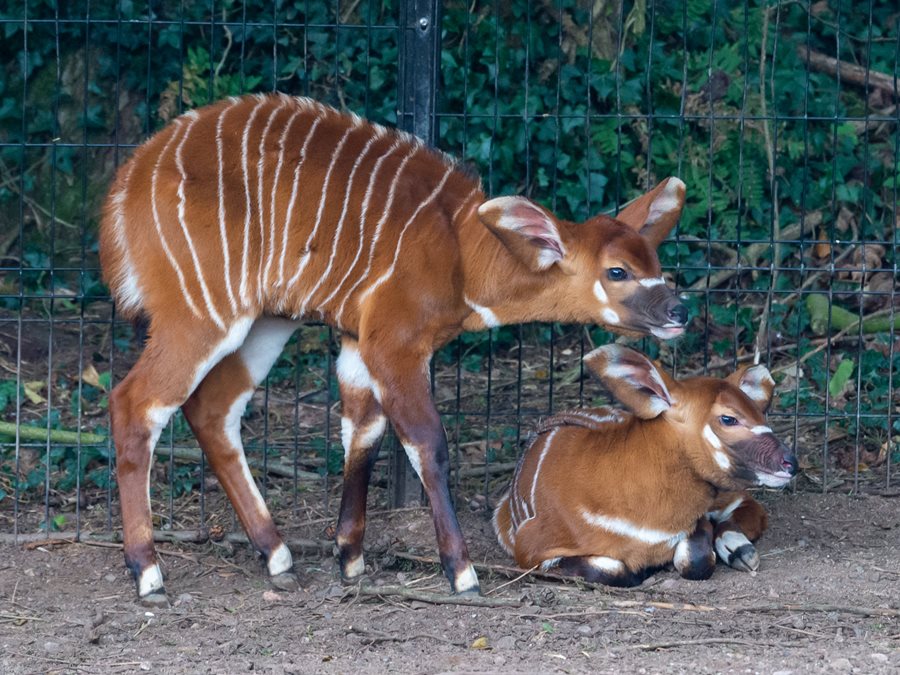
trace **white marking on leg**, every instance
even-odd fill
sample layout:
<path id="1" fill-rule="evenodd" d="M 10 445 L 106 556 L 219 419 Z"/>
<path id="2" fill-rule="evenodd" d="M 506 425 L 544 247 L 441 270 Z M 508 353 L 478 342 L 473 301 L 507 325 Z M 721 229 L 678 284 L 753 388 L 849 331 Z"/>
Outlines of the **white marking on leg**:
<path id="1" fill-rule="evenodd" d="M 514 542 L 511 522 L 505 538 L 500 530 L 499 519 L 499 513 L 504 503 L 509 502 L 509 493 L 507 493 L 500 501 L 494 511 L 492 517 L 492 525 L 500 545 L 510 556 L 514 555 L 512 548 Z"/>
<path id="2" fill-rule="evenodd" d="M 614 574 L 621 574 L 625 569 L 624 563 L 621 561 L 610 557 L 602 556 L 592 556 L 587 558 L 587 563 L 594 568 L 603 572 Z"/>
<path id="3" fill-rule="evenodd" d="M 595 296 L 601 304 L 606 305 L 609 303 L 608 295 L 606 293 L 601 281 L 596 280 L 593 287 L 593 291 Z"/>
<path id="4" fill-rule="evenodd" d="M 148 425 L 150 434 L 147 451 L 149 456 L 147 470 L 145 478 L 146 494 L 146 503 L 149 508 L 151 503 L 150 498 L 150 482 L 153 465 L 153 459 L 154 451 L 162 431 L 166 426 L 174 413 L 177 409 L 177 406 L 157 406 L 149 408 L 146 412 L 146 421 Z M 153 536 L 149 532 L 147 536 Z"/>
<path id="5" fill-rule="evenodd" d="M 241 420 L 247 404 L 253 393 L 253 388 L 239 395 L 232 403 L 224 420 L 223 431 L 238 461 L 242 476 L 253 500 L 257 513 L 269 514 L 264 501 L 249 467 L 243 447 L 240 433 L 241 425 Z"/>
<path id="6" fill-rule="evenodd" d="M 381 438 L 385 431 L 386 425 L 386 417 L 380 414 L 371 424 L 363 428 L 362 431 L 357 432 L 358 446 L 364 448 L 368 449 Z"/>
<path id="7" fill-rule="evenodd" d="M 144 597 L 152 593 L 163 591 L 163 579 L 161 570 L 159 564 L 153 564 L 142 571 L 139 578 L 138 585 L 138 592 L 140 597 Z"/>
<path id="8" fill-rule="evenodd" d="M 475 312 L 479 315 L 486 328 L 490 328 L 500 326 L 501 322 L 493 311 L 488 308 L 473 302 L 464 296 L 464 302 Z"/>
<path id="9" fill-rule="evenodd" d="M 235 105 L 236 101 L 232 101 L 230 105 L 226 106 L 218 116 L 216 128 L 216 139 L 218 170 L 218 218 L 223 259 L 225 285 L 232 313 L 237 315 L 237 305 L 231 280 L 230 253 L 227 234 L 224 192 L 224 153 L 222 133 L 225 114 Z"/>
<path id="10" fill-rule="evenodd" d="M 353 259 L 339 283 L 335 285 L 330 295 L 322 301 L 321 306 L 326 306 L 341 289 L 359 260 L 365 245 L 365 231 L 366 217 L 374 185 L 383 162 L 400 147 L 400 141 L 395 141 L 385 154 L 378 158 L 370 175 L 364 198 L 361 205 L 358 244 L 357 251 Z M 336 321 L 339 328 L 343 328 L 341 319 L 341 315 L 346 298 L 346 296 L 336 315 Z"/>
<path id="11" fill-rule="evenodd" d="M 673 560 L 673 563 L 677 571 L 682 572 L 690 566 L 691 558 L 691 546 L 688 540 L 679 541 L 675 548 Z"/>
<path id="12" fill-rule="evenodd" d="M 422 209 L 431 204 L 443 189 L 448 179 L 456 167 L 450 166 L 446 170 L 442 178 L 438 184 L 424 201 L 418 205 L 401 229 L 396 245 L 394 256 L 391 264 L 385 273 L 384 273 L 371 285 L 363 292 L 360 298 L 360 302 L 364 302 L 365 298 L 374 291 L 385 281 L 393 275 L 400 252 L 405 234 L 407 230 L 422 210 Z"/>
<path id="13" fill-rule="evenodd" d="M 293 286 L 302 274 L 311 258 L 311 247 L 320 227 L 330 181 L 334 168 L 337 163 L 344 145 L 355 127 L 349 125 L 334 150 L 322 185 L 315 223 L 306 241 L 301 259 L 296 271 L 288 282 L 288 286 Z M 304 300 L 300 310 L 294 314 L 298 317 L 302 316 L 308 296 Z"/>
<path id="14" fill-rule="evenodd" d="M 270 576 L 275 576 L 290 571 L 293 566 L 292 556 L 287 546 L 282 542 L 269 556 L 267 567 Z"/>
<path id="15" fill-rule="evenodd" d="M 125 171 L 120 189 L 111 196 L 113 231 L 117 248 L 121 255 L 121 259 L 116 281 L 111 285 L 115 288 L 120 309 L 125 310 L 131 310 L 140 308 L 142 301 L 142 293 L 139 286 L 138 279 L 131 257 L 127 239 L 125 235 L 125 200 L 127 196 L 130 181 L 136 162 L 131 161 Z"/>
<path id="16" fill-rule="evenodd" d="M 715 539 L 715 545 L 716 553 L 722 561 L 728 563 L 730 555 L 734 553 L 740 547 L 751 543 L 744 533 L 733 530 L 727 530 Z"/>
<path id="17" fill-rule="evenodd" d="M 348 463 L 351 451 L 354 431 L 354 425 L 352 419 L 343 415 L 341 418 L 341 436 L 344 453 L 344 461 L 345 465 Z"/>
<path id="18" fill-rule="evenodd" d="M 620 323 L 620 318 L 617 312 L 610 308 L 607 307 L 602 309 L 601 314 L 603 320 L 606 324 L 615 325 Z"/>
<path id="19" fill-rule="evenodd" d="M 713 456 L 717 464 L 722 470 L 726 471 L 730 469 L 731 463 L 727 455 L 720 450 L 716 450 L 713 454 Z"/>
<path id="20" fill-rule="evenodd" d="M 238 350 L 245 341 L 253 323 L 251 317 L 241 317 L 235 321 L 227 331 L 225 336 L 218 342 L 203 361 L 195 368 L 193 381 L 187 396 L 191 394 L 210 370 L 226 356 Z"/>
<path id="21" fill-rule="evenodd" d="M 420 480 L 424 483 L 422 474 L 421 451 L 419 447 L 413 444 L 403 443 L 403 446 L 410 463 Z"/>
<path id="22" fill-rule="evenodd" d="M 360 555 L 346 562 L 344 569 L 344 577 L 348 579 L 357 577 L 363 574 L 365 570 L 364 555 Z"/>
<path id="23" fill-rule="evenodd" d="M 298 192 L 298 181 L 301 169 L 305 161 L 309 145 L 319 124 L 324 119 L 320 116 L 315 118 L 308 131 L 300 151 L 298 161 L 294 168 L 291 193 L 285 215 L 282 237 L 282 248 L 279 263 L 279 276 L 276 285 L 278 287 L 282 286 L 284 282 L 284 267 L 286 254 L 288 243 L 288 236 L 291 224 L 291 218 Z"/>
<path id="24" fill-rule="evenodd" d="M 774 433 L 770 427 L 762 425 L 758 425 L 751 428 L 750 431 L 754 434 L 758 435 L 765 434 L 770 434 Z"/>
<path id="25" fill-rule="evenodd" d="M 167 142 L 158 156 L 151 177 L 151 209 L 154 222 L 161 245 L 169 262 L 172 266 L 177 276 L 182 293 L 191 312 L 198 318 L 203 318 L 192 298 L 187 288 L 183 273 L 168 244 L 162 229 L 157 200 L 157 191 L 158 175 L 163 157 L 177 136 L 181 125 L 180 119 L 175 119 L 174 128 L 172 135 Z"/>
<path id="26" fill-rule="evenodd" d="M 360 276 L 346 294 L 337 314 L 338 317 L 342 317 L 345 306 L 355 290 L 368 276 L 372 266 L 376 245 L 380 237 L 383 225 L 387 221 L 394 201 L 397 185 L 403 170 L 409 161 L 416 153 L 420 149 L 417 144 L 404 158 L 399 165 L 389 188 L 387 200 L 383 208 L 383 213 L 377 224 L 372 238 L 370 243 L 366 267 Z"/>
<path id="27" fill-rule="evenodd" d="M 582 519 L 589 525 L 600 528 L 615 534 L 651 545 L 664 544 L 671 549 L 686 537 L 688 533 L 682 532 L 671 533 L 641 526 L 622 518 L 608 516 L 597 513 L 592 513 L 582 508 L 581 513 Z"/>
<path id="28" fill-rule="evenodd" d="M 711 511 L 705 515 L 715 522 L 725 522 L 743 502 L 745 498 L 739 497 L 726 506 L 724 509 L 717 511 Z"/>
<path id="29" fill-rule="evenodd" d="M 457 593 L 465 592 L 477 588 L 479 584 L 478 578 L 473 566 L 470 563 L 466 568 L 457 574 L 454 581 L 454 588 Z"/>
<path id="30" fill-rule="evenodd" d="M 639 284 L 644 287 L 649 288 L 659 285 L 665 285 L 665 280 L 660 277 L 655 278 L 651 278 L 643 279 L 639 280 Z"/>
<path id="31" fill-rule="evenodd" d="M 274 257 L 276 234 L 276 197 L 279 192 L 279 181 L 284 159 L 285 144 L 291 129 L 295 121 L 302 111 L 298 109 L 293 113 L 286 123 L 278 143 L 279 149 L 278 159 L 276 165 L 272 185 L 270 211 L 270 226 L 269 247 L 264 274 L 264 280 L 267 287 L 269 284 L 269 276 Z"/>
<path id="32" fill-rule="evenodd" d="M 559 564 L 561 557 L 555 557 L 542 561 L 539 568 L 543 571 L 547 571 Z"/>
<path id="33" fill-rule="evenodd" d="M 306 302 L 311 300 L 330 274 L 335 260 L 341 234 L 346 217 L 350 200 L 354 178 L 362 162 L 368 154 L 373 144 L 383 136 L 376 132 L 367 142 L 356 159 L 351 169 L 346 187 L 341 211 L 335 231 L 328 263 L 325 271 L 320 275 L 316 284 L 308 294 L 301 307 L 300 314 L 304 313 Z M 322 301 L 319 305 L 321 315 L 326 303 Z M 334 294 L 334 290 L 327 298 L 331 298 Z"/>
<path id="34" fill-rule="evenodd" d="M 221 330 L 225 331 L 225 325 L 219 313 L 215 307 L 204 277 L 193 241 L 188 229 L 185 210 L 186 204 L 186 199 L 184 190 L 187 176 L 183 161 L 183 147 L 197 117 L 190 117 L 191 121 L 187 127 L 176 150 L 175 156 L 176 166 L 180 175 L 180 179 L 177 191 L 178 201 L 177 210 L 179 223 L 188 247 L 207 310 L 211 318 Z"/>
<path id="35" fill-rule="evenodd" d="M 372 377 L 367 367 L 356 348 L 344 345 L 341 350 L 336 363 L 336 370 L 339 382 L 351 387 L 371 391 L 376 401 L 380 403 L 382 399 L 381 387 Z"/>
<path id="36" fill-rule="evenodd" d="M 245 198 L 244 238 L 242 252 L 240 294 L 243 305 L 248 306 L 250 301 L 248 295 L 248 268 L 250 227 L 252 207 L 249 179 L 248 154 L 249 134 L 250 129 L 260 108 L 266 100 L 258 97 L 256 104 L 249 115 L 242 134 L 241 153 L 241 161 Z"/>
<path id="37" fill-rule="evenodd" d="M 702 431 L 702 435 L 712 447 L 716 449 L 721 449 L 722 445 L 721 441 L 708 424 L 704 426 Z"/>
<path id="38" fill-rule="evenodd" d="M 265 233 L 264 189 L 265 149 L 265 142 L 274 120 L 287 103 L 287 97 L 281 97 L 281 102 L 270 114 L 260 137 L 258 148 L 257 177 L 257 200 L 260 236 L 258 270 L 257 295 L 258 301 L 262 301 L 263 289 L 263 265 L 264 253 L 266 248 Z M 273 183 L 271 190 L 272 195 L 271 199 L 273 206 L 277 189 L 277 185 Z M 274 206 L 273 208 L 272 218 L 274 223 Z"/>
<path id="39" fill-rule="evenodd" d="M 239 350 L 240 356 L 252 379 L 253 383 L 257 385 L 262 382 L 282 351 L 286 343 L 297 328 L 299 323 L 291 320 L 274 317 L 263 317 L 255 321 Z"/>

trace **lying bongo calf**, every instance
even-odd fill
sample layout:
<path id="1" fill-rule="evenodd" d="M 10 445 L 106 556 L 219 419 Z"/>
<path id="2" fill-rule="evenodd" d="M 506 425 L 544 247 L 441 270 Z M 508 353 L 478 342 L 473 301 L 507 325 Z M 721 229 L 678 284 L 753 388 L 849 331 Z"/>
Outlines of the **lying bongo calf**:
<path id="1" fill-rule="evenodd" d="M 766 530 L 767 519 L 763 507 L 741 489 L 756 485 L 782 487 L 796 474 L 797 459 L 765 423 L 764 413 L 772 397 L 774 382 L 764 366 L 744 367 L 723 380 L 700 376 L 676 382 L 642 354 L 618 345 L 605 345 L 586 355 L 585 362 L 629 413 L 607 408 L 578 410 L 553 416 L 542 423 L 536 439 L 521 457 L 508 491 L 494 513 L 494 528 L 502 547 L 525 569 L 540 564 L 543 569 L 558 567 L 562 573 L 616 586 L 636 586 L 660 567 L 672 562 L 684 578 L 705 579 L 713 573 L 717 555 L 730 566 L 747 571 L 756 570 L 760 560 L 752 543 Z"/>

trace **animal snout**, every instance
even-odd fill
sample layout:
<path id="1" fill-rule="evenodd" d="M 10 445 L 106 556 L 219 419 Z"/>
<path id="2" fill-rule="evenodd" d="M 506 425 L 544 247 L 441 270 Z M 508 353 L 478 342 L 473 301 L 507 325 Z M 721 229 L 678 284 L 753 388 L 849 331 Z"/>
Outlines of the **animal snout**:
<path id="1" fill-rule="evenodd" d="M 795 455 L 789 450 L 785 448 L 781 465 L 782 470 L 786 472 L 792 477 L 796 475 L 798 470 L 798 461 Z"/>
<path id="2" fill-rule="evenodd" d="M 667 309 L 667 318 L 676 323 L 683 325 L 687 323 L 688 317 L 688 308 L 683 304 L 679 303 L 673 306 L 672 306 Z"/>

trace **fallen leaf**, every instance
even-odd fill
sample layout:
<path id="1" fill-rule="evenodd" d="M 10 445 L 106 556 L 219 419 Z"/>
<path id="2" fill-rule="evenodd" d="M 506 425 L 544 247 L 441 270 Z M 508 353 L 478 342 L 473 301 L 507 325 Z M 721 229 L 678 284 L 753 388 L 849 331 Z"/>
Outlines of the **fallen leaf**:
<path id="1" fill-rule="evenodd" d="M 43 403 L 47 400 L 38 393 L 45 387 L 45 381 L 32 381 L 23 383 L 24 395 L 34 404 L 39 404 Z"/>
<path id="2" fill-rule="evenodd" d="M 485 636 L 481 636 L 476 638 L 471 645 L 471 649 L 484 650 L 489 648 L 488 640 Z"/>
<path id="3" fill-rule="evenodd" d="M 81 375 L 82 381 L 105 392 L 109 390 L 109 373 L 100 374 L 96 369 L 93 364 L 89 364 L 83 371 Z"/>

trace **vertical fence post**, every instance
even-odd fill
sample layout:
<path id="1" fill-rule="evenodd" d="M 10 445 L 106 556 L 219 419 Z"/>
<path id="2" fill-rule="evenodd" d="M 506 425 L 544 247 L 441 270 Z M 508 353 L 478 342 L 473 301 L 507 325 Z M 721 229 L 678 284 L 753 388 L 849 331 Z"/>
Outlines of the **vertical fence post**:
<path id="1" fill-rule="evenodd" d="M 436 0 L 402 0 L 400 11 L 399 57 L 399 85 L 397 119 L 399 128 L 412 133 L 431 145 L 435 140 L 434 114 L 439 75 L 440 23 L 440 3 Z M 391 455 L 391 472 L 392 480 L 391 503 L 394 508 L 405 506 L 410 500 L 421 496 L 421 487 L 415 473 L 411 471 L 402 446 L 386 438 Z"/>

